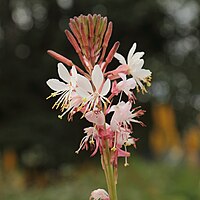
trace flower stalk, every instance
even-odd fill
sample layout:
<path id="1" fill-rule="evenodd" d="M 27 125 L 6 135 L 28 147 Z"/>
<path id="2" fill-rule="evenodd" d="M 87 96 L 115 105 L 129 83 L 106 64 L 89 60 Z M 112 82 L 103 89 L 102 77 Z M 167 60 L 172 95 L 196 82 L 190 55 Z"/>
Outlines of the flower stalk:
<path id="1" fill-rule="evenodd" d="M 111 153 L 108 145 L 108 141 L 106 141 L 105 144 L 105 149 L 104 147 L 101 157 L 102 155 L 102 167 L 104 171 L 105 176 L 107 184 L 108 191 L 110 199 L 111 200 L 117 200 L 117 186 L 116 188 L 117 182 L 116 178 L 114 171 L 115 173 L 115 168 L 111 162 L 111 157 L 110 153 Z"/>
<path id="2" fill-rule="evenodd" d="M 128 166 L 128 157 L 130 157 L 128 150 L 129 145 L 136 148 L 136 143 L 138 139 L 133 136 L 133 123 L 138 123 L 143 126 L 144 125 L 138 118 L 146 112 L 139 107 L 135 107 L 136 97 L 134 92 L 147 92 L 145 85 L 150 86 L 151 76 L 151 71 L 146 69 L 142 69 L 144 62 L 143 58 L 144 52 L 135 52 L 136 48 L 136 43 L 133 44 L 127 56 L 127 61 L 121 54 L 117 53 L 120 44 L 117 40 L 107 54 L 108 45 L 112 34 L 113 23 L 108 21 L 107 17 L 103 17 L 96 15 L 81 15 L 70 20 L 69 26 L 72 31 L 64 30 L 67 38 L 73 47 L 79 58 L 81 65 L 74 64 L 71 60 L 51 50 L 48 51 L 48 54 L 60 62 L 57 66 L 58 70 L 58 74 L 61 80 L 53 78 L 48 80 L 47 84 L 53 91 L 47 99 L 51 97 L 58 97 L 52 108 L 60 109 L 61 113 L 57 118 L 62 119 L 66 114 L 68 121 L 73 120 L 73 115 L 79 112 L 82 113 L 81 119 L 84 118 L 91 123 L 91 126 L 84 129 L 84 135 L 76 152 L 77 154 L 84 149 L 88 150 L 89 148 L 93 149 L 91 156 L 94 156 L 98 151 L 101 155 L 101 162 L 104 172 L 108 190 L 108 193 L 102 189 L 95 190 L 91 193 L 90 200 L 117 200 L 118 159 L 122 156 L 125 160 L 125 166 Z M 109 70 L 109 65 L 115 57 L 121 64 L 113 70 Z M 118 103 L 114 104 L 114 99 L 118 97 Z M 70 68 L 69 70 L 63 65 L 65 64 Z"/>

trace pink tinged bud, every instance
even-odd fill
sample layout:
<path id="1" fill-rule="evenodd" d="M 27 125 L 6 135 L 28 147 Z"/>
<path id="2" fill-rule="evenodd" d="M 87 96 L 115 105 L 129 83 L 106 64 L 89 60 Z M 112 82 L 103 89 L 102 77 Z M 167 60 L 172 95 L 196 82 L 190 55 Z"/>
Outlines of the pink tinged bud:
<path id="1" fill-rule="evenodd" d="M 106 58 L 106 61 L 103 67 L 102 71 L 105 71 L 107 66 L 112 60 L 115 54 L 119 47 L 120 43 L 118 42 L 116 42 L 113 46 L 108 55 Z"/>
<path id="2" fill-rule="evenodd" d="M 76 40 L 72 34 L 67 30 L 65 30 L 65 33 L 68 39 L 74 48 L 76 52 L 76 53 L 80 53 L 81 51 L 81 50 Z"/>
<path id="3" fill-rule="evenodd" d="M 96 42 L 99 30 L 101 20 L 101 16 L 99 15 L 97 15 L 96 19 L 95 32 L 95 40 Z"/>
<path id="4" fill-rule="evenodd" d="M 101 47 L 104 35 L 105 32 L 107 27 L 107 17 L 104 17 L 101 24 L 100 31 L 99 30 L 100 34 L 99 38 L 100 36 L 99 40 L 100 38 L 99 45 L 99 49 Z"/>
<path id="5" fill-rule="evenodd" d="M 75 20 L 71 19 L 70 20 L 69 26 L 71 30 L 75 36 L 81 46 L 82 43 L 80 33 L 78 29 L 77 28 L 76 23 L 75 25 Z"/>
<path id="6" fill-rule="evenodd" d="M 122 73 L 127 75 L 128 73 L 129 68 L 128 65 L 120 65 L 118 68 L 112 71 L 110 71 L 105 74 L 110 80 L 114 80 L 120 78 L 119 73 Z"/>
<path id="7" fill-rule="evenodd" d="M 106 62 L 109 63 L 111 62 L 114 56 L 114 55 L 118 49 L 120 44 L 119 42 L 116 42 L 113 46 L 108 55 L 106 59 Z"/>
<path id="8" fill-rule="evenodd" d="M 102 111 L 94 110 L 95 111 L 90 111 L 85 114 L 85 118 L 90 122 L 95 123 L 97 125 L 103 125 L 105 122 L 105 117 Z"/>
<path id="9" fill-rule="evenodd" d="M 76 40 L 72 34 L 67 30 L 65 30 L 65 33 L 68 39 L 74 48 L 80 59 L 82 63 L 88 72 L 89 71 L 90 71 L 88 68 L 87 64 L 86 64 L 83 56 L 81 52 L 81 50 Z"/>
<path id="10" fill-rule="evenodd" d="M 120 91 L 117 86 L 117 82 L 115 81 L 113 81 L 111 92 L 113 95 L 118 95 Z"/>
<path id="11" fill-rule="evenodd" d="M 63 63 L 71 67 L 72 66 L 74 65 L 77 70 L 78 71 L 85 76 L 88 77 L 88 75 L 81 69 L 77 66 L 75 66 L 72 62 L 72 61 L 57 53 L 51 50 L 48 50 L 47 52 L 50 56 Z"/>
<path id="12" fill-rule="evenodd" d="M 48 50 L 47 53 L 54 58 L 59 61 L 64 63 L 69 66 L 72 66 L 73 65 L 72 61 L 57 53 L 51 50 Z"/>
<path id="13" fill-rule="evenodd" d="M 88 38 L 86 34 L 84 25 L 85 24 L 81 23 L 81 27 L 80 31 L 81 29 L 81 33 L 83 44 L 83 48 L 85 48 L 81 50 L 83 51 L 84 49 L 86 57 L 89 59 L 90 57 L 89 48 L 88 50 L 89 45 L 88 42 Z"/>
<path id="14" fill-rule="evenodd" d="M 107 47 L 112 33 L 112 30 L 113 26 L 112 22 L 109 22 L 107 30 L 104 38 L 103 47 Z"/>
<path id="15" fill-rule="evenodd" d="M 104 37 L 104 41 L 102 47 L 103 45 L 103 48 L 100 60 L 99 59 L 99 63 L 100 65 L 103 61 L 106 51 L 108 45 L 112 32 L 112 22 L 109 22 L 107 30 Z"/>
<path id="16" fill-rule="evenodd" d="M 89 34 L 90 38 L 93 38 L 94 36 L 94 25 L 92 15 L 89 14 L 88 16 L 89 22 Z"/>
<path id="17" fill-rule="evenodd" d="M 90 200 L 110 200 L 108 193 L 103 189 L 98 189 L 96 190 L 95 190 L 91 193 Z"/>

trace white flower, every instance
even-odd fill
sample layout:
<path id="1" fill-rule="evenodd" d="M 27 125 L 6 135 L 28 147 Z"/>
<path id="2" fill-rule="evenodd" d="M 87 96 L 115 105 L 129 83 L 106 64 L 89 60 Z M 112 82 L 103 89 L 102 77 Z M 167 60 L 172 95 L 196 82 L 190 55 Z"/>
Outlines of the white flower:
<path id="1" fill-rule="evenodd" d="M 106 102 L 109 102 L 107 98 L 105 97 L 108 93 L 110 89 L 111 85 L 110 81 L 108 78 L 104 83 L 104 77 L 99 65 L 95 65 L 91 76 L 91 82 L 85 77 L 81 75 L 78 75 L 77 80 L 77 84 L 78 86 L 76 90 L 79 95 L 83 98 L 83 105 L 86 105 L 86 111 L 88 111 L 92 109 L 98 105 L 99 101 L 102 101 L 104 105 L 105 106 L 106 106 Z M 92 81 L 92 85 L 91 83 Z"/>
<path id="2" fill-rule="evenodd" d="M 130 90 L 135 88 L 136 84 L 135 80 L 132 78 L 126 79 L 126 75 L 122 73 L 119 73 L 119 75 L 122 79 L 123 80 L 116 84 L 118 85 L 116 86 L 119 91 L 123 91 L 127 96 L 132 96 L 132 92 Z"/>
<path id="3" fill-rule="evenodd" d="M 131 131 L 128 129 L 124 129 L 123 127 L 119 129 L 121 130 L 120 131 L 117 135 L 117 145 L 123 146 L 121 145 L 124 145 L 127 141 L 128 143 L 128 141 L 130 137 Z"/>
<path id="4" fill-rule="evenodd" d="M 124 57 L 120 54 L 119 53 L 115 53 L 114 57 L 119 60 L 119 62 L 123 65 L 127 65 L 128 67 L 128 74 L 132 75 L 134 79 L 137 84 L 137 88 L 139 91 L 138 85 L 144 93 L 146 90 L 142 82 L 140 81 L 147 83 L 147 86 L 150 86 L 151 75 L 151 71 L 150 70 L 142 69 L 142 68 L 144 64 L 144 60 L 141 58 L 144 54 L 144 52 L 136 52 L 135 54 L 136 47 L 136 43 L 134 43 L 128 54 L 127 61 L 127 63 Z"/>
<path id="5" fill-rule="evenodd" d="M 81 149 L 85 147 L 86 149 L 88 148 L 87 145 L 88 140 L 90 144 L 94 144 L 94 140 L 97 140 L 96 136 L 98 135 L 98 130 L 97 132 L 96 128 L 92 127 L 87 127 L 89 128 L 84 128 L 84 133 L 86 134 L 82 139 L 79 146 L 79 149 L 75 151 L 77 152 L 74 152 L 78 154 Z"/>
<path id="6" fill-rule="evenodd" d="M 47 99 L 51 97 L 54 97 L 60 95 L 60 96 L 53 106 L 53 108 L 56 107 L 56 109 L 60 106 L 62 111 L 70 107 L 70 102 L 72 97 L 72 93 L 73 93 L 76 87 L 77 76 L 77 72 L 75 67 L 73 65 L 71 71 L 71 76 L 68 71 L 62 63 L 58 63 L 58 71 L 59 77 L 65 82 L 62 82 L 57 79 L 50 79 L 46 82 L 49 87 L 54 91 Z"/>
<path id="7" fill-rule="evenodd" d="M 142 126 L 143 124 L 143 123 L 135 119 L 134 118 L 138 117 L 144 114 L 144 112 L 143 110 L 139 110 L 135 112 L 134 111 L 136 110 L 131 110 L 132 104 L 129 102 L 126 103 L 122 101 L 123 102 L 120 102 L 116 105 L 114 105 L 111 107 L 109 112 L 114 112 L 113 116 L 112 116 L 110 124 L 112 131 L 120 131 L 121 126 L 122 127 L 127 128 L 130 126 L 131 126 L 131 122 L 140 123 Z"/>
<path id="8" fill-rule="evenodd" d="M 103 189 L 98 189 L 96 190 L 95 190 L 91 193 L 90 200 L 110 200 L 108 193 Z"/>

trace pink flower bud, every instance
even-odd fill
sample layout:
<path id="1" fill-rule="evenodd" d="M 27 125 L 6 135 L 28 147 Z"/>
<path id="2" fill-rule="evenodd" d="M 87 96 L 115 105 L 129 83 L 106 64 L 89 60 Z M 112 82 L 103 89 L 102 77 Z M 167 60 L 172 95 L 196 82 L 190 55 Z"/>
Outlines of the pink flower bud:
<path id="1" fill-rule="evenodd" d="M 103 189 L 99 189 L 95 190 L 91 193 L 90 200 L 110 200 L 110 199 L 107 192 Z"/>

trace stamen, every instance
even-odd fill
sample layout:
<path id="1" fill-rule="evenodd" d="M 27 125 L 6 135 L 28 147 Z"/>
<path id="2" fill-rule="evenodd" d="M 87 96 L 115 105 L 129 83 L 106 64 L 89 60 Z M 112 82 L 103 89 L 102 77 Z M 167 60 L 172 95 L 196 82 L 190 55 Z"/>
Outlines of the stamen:
<path id="1" fill-rule="evenodd" d="M 60 119 L 63 119 L 63 117 L 68 111 L 67 109 L 66 111 L 61 114 L 63 115 L 58 115 L 59 120 Z"/>
<path id="2" fill-rule="evenodd" d="M 68 91 L 64 91 L 63 93 L 54 104 L 52 107 L 53 110 L 56 106 L 56 108 L 57 110 L 60 104 L 64 99 L 66 94 L 67 94 Z"/>
<path id="3" fill-rule="evenodd" d="M 151 83 L 149 82 L 147 82 L 147 86 L 150 87 L 151 85 Z"/>
<path id="4" fill-rule="evenodd" d="M 45 99 L 47 100 L 52 97 L 55 97 L 57 94 L 57 92 L 53 92 L 55 93 L 50 93 L 52 94 Z"/>
<path id="5" fill-rule="evenodd" d="M 88 137 L 87 135 L 83 137 L 80 143 L 80 145 L 78 149 L 78 150 L 75 151 L 76 154 L 80 153 L 79 152 L 82 148 L 85 143 L 86 141 L 87 143 Z"/>
<path id="6" fill-rule="evenodd" d="M 122 92 L 120 94 L 119 101 L 118 104 L 121 100 L 122 96 Z"/>
<path id="7" fill-rule="evenodd" d="M 136 88 L 137 92 L 140 92 L 140 90 L 137 84 Z"/>
<path id="8" fill-rule="evenodd" d="M 92 137 L 89 142 L 90 144 L 94 145 L 95 144 L 93 138 L 94 137 Z"/>
<path id="9" fill-rule="evenodd" d="M 111 149 L 112 151 L 116 151 L 116 144 L 117 140 L 116 142 L 117 138 L 116 133 L 115 131 L 114 140 L 114 144 L 112 148 Z"/>
<path id="10" fill-rule="evenodd" d="M 124 165 L 125 167 L 129 166 L 128 162 L 128 158 L 126 157 L 125 156 L 125 161 Z M 127 148 L 125 143 L 124 148 L 125 146 L 125 150 L 127 153 Z"/>
<path id="11" fill-rule="evenodd" d="M 81 99 L 83 100 L 82 101 L 85 103 L 87 102 L 87 98 L 85 97 Z"/>

